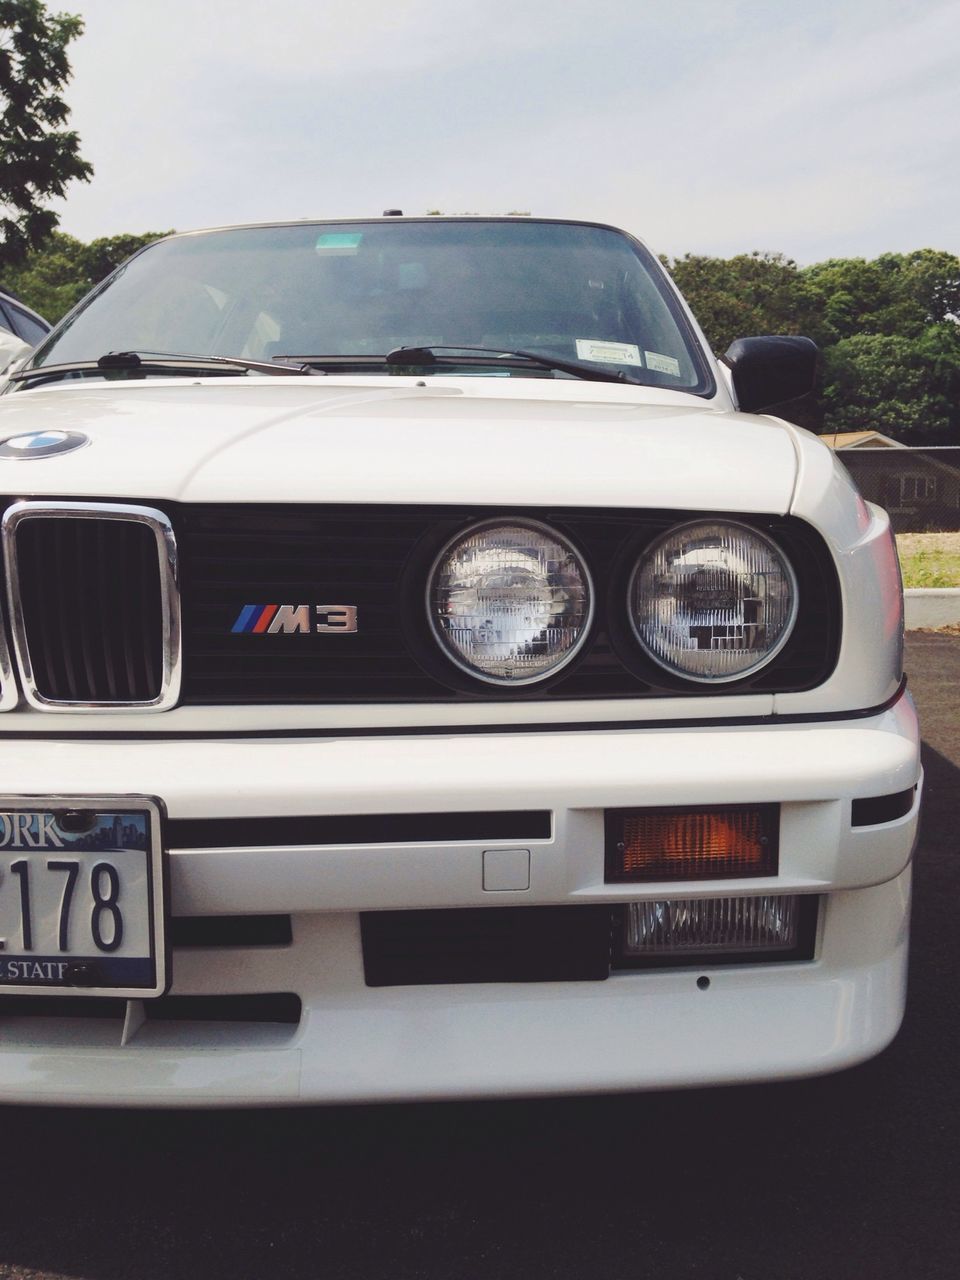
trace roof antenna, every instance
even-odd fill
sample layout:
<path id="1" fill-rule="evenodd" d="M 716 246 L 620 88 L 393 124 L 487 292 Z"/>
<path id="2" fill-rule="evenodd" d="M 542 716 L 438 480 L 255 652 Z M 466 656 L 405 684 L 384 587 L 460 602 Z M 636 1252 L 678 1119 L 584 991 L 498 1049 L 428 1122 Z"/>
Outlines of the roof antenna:
<path id="1" fill-rule="evenodd" d="M 393 208 L 383 210 L 383 217 L 402 217 L 404 212 L 400 209 Z"/>

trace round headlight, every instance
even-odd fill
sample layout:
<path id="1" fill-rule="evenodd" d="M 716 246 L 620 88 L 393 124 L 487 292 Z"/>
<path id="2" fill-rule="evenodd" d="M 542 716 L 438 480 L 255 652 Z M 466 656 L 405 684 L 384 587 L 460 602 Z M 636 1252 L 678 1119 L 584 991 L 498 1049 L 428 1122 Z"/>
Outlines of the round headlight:
<path id="1" fill-rule="evenodd" d="M 570 543 L 556 531 L 532 522 L 491 520 L 459 534 L 439 556 L 428 581 L 428 609 L 432 627 L 449 657 L 460 667 L 481 680 L 507 686 L 529 684 L 556 673 L 572 659 L 586 639 L 593 610 L 592 588 L 586 565 Z"/>
<path id="2" fill-rule="evenodd" d="M 786 557 L 771 540 L 754 529 L 735 523 L 703 521 L 674 528 L 647 548 L 635 570 L 630 584 L 630 614 L 636 634 L 647 655 L 668 671 L 694 681 L 715 683 L 740 679 L 764 666 L 782 649 L 794 627 L 797 611 L 796 577 Z"/>

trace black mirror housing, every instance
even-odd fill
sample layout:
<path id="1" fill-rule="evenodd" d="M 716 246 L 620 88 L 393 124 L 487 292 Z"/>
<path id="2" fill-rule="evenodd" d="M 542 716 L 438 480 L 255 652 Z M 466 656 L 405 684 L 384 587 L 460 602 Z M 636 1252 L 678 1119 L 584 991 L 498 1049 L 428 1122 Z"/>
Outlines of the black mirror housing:
<path id="1" fill-rule="evenodd" d="M 740 410 L 746 412 L 758 412 L 776 405 L 797 399 L 809 393 L 814 387 L 818 349 L 811 339 L 799 336 L 759 336 L 734 340 L 722 359 L 732 372 L 734 390 Z"/>

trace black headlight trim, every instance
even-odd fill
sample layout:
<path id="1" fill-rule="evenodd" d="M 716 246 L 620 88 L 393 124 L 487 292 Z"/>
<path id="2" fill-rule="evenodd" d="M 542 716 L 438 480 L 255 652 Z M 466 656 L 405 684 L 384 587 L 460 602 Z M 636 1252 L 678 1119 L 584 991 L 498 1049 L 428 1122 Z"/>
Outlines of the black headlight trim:
<path id="1" fill-rule="evenodd" d="M 183 572 L 183 705 L 430 704 L 544 702 L 709 698 L 713 704 L 742 693 L 794 693 L 816 688 L 830 678 L 840 654 L 842 615 L 839 578 L 831 551 L 815 528 L 797 517 L 731 512 L 653 509 L 379 504 L 183 504 L 154 499 L 175 527 Z M 740 521 L 771 536 L 789 558 L 798 577 L 801 606 L 793 634 L 776 659 L 754 676 L 711 689 L 671 676 L 642 655 L 625 610 L 627 581 L 641 549 L 665 530 L 683 521 L 711 518 Z M 492 519 L 540 521 L 571 542 L 585 560 L 593 580 L 596 615 L 586 641 L 569 665 L 536 685 L 513 688 L 487 685 L 458 670 L 438 649 L 424 610 L 425 581 L 436 555 L 450 538 L 475 523 Z M 273 586 L 282 584 L 283 598 L 337 598 L 359 606 L 360 630 L 348 647 L 321 636 L 253 636 L 230 634 L 236 615 L 246 602 L 274 598 Z"/>

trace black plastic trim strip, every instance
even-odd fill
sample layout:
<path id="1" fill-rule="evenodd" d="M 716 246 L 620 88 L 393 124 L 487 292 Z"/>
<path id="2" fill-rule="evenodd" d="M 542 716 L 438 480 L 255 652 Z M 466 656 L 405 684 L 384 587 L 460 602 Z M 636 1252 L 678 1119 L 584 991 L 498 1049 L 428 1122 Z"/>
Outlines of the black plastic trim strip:
<path id="1" fill-rule="evenodd" d="M 98 732 L 87 730 L 69 731 L 12 730 L 0 734 L 0 740 L 88 740 L 108 742 L 149 741 L 304 739 L 379 738 L 429 736 L 461 736 L 493 734 L 593 732 L 658 729 L 743 727 L 829 723 L 871 718 L 889 710 L 902 698 L 908 686 L 905 674 L 895 693 L 879 704 L 854 710 L 757 716 L 684 718 L 653 720 L 627 720 L 533 723 L 473 724 L 325 729 L 313 728 L 211 731 L 207 730 Z"/>
<path id="2" fill-rule="evenodd" d="M 295 993 L 258 993 L 248 995 L 164 996 L 144 1001 L 147 1020 L 198 1022 L 249 1022 L 297 1025 L 302 1017 L 302 1002 Z M 119 1021 L 125 1016 L 127 1002 L 120 998 L 1 996 L 0 1001 L 0 1019 L 28 1017 L 51 1018 L 107 1018 Z"/>
<path id="3" fill-rule="evenodd" d="M 168 934 L 171 947 L 189 949 L 219 949 L 274 946 L 289 946 L 292 942 L 292 929 L 291 916 L 284 914 L 245 916 L 196 916 L 174 917 L 169 921 Z"/>
<path id="4" fill-rule="evenodd" d="M 875 797 L 854 799 L 852 805 L 851 826 L 858 827 L 877 825 L 891 823 L 909 814 L 913 807 L 916 790 L 915 786 L 901 792 Z"/>
<path id="5" fill-rule="evenodd" d="M 143 1002 L 147 1021 L 226 1022 L 278 1023 L 295 1026 L 299 1024 L 302 1014 L 302 1001 L 297 994 L 284 992 L 228 995 L 167 995 L 157 1000 Z"/>
<path id="6" fill-rule="evenodd" d="M 515 983 L 606 980 L 610 970 L 612 911 L 608 905 L 587 905 L 361 912 L 360 917 L 365 982 L 368 987 L 478 983 Z"/>
<path id="7" fill-rule="evenodd" d="M 550 839 L 553 817 L 549 810 L 530 811 L 451 812 L 437 813 L 189 819 L 169 819 L 164 829 L 168 847 L 175 849 L 187 848 L 260 847 L 331 845 L 355 845 L 436 842 Z"/>

